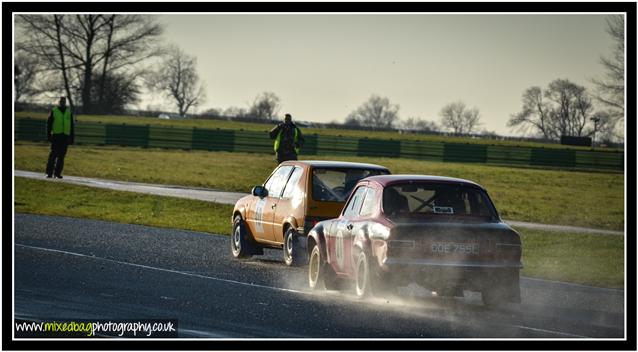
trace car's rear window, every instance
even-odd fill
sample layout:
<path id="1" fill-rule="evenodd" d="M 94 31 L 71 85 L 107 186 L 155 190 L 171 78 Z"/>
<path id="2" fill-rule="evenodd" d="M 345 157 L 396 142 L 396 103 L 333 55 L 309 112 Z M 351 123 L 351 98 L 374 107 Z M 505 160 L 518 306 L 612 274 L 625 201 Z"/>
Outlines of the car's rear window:
<path id="1" fill-rule="evenodd" d="M 326 201 L 345 202 L 358 181 L 369 176 L 384 175 L 390 173 L 385 170 L 357 168 L 314 168 L 312 180 L 312 198 L 316 201 Z"/>
<path id="2" fill-rule="evenodd" d="M 439 216 L 443 218 L 466 217 L 473 217 L 492 218 L 496 217 L 496 213 L 490 200 L 485 192 L 475 187 L 459 185 L 439 184 L 427 184 L 409 183 L 385 187 L 383 194 L 383 207 L 384 213 L 390 216 Z"/>

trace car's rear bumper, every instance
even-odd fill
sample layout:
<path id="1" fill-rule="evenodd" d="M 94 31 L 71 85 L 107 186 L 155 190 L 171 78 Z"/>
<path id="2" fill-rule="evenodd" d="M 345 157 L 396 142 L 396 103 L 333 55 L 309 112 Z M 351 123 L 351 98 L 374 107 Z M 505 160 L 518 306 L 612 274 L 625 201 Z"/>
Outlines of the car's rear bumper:
<path id="1" fill-rule="evenodd" d="M 413 269 L 420 267 L 426 268 L 431 267 L 467 268 L 487 269 L 492 268 L 515 268 L 520 269 L 523 267 L 521 263 L 509 263 L 511 262 L 500 263 L 468 261 L 459 262 L 449 261 L 439 261 L 423 259 L 387 258 L 383 261 L 383 265 L 392 268 L 405 267 Z"/>
<path id="2" fill-rule="evenodd" d="M 383 280 L 387 280 L 398 286 L 403 286 L 413 282 L 429 288 L 452 287 L 479 290 L 483 290 L 490 287 L 518 287 L 519 281 L 519 272 L 522 267 L 520 262 L 495 263 L 491 262 L 472 262 L 438 261 L 421 259 L 387 258 L 381 266 L 381 273 Z"/>

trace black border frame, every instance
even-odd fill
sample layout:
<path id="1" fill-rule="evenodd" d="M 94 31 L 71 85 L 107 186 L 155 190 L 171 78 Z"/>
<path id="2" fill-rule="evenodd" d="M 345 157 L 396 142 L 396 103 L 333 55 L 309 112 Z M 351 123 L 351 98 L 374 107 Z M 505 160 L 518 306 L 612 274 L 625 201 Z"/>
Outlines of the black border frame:
<path id="1" fill-rule="evenodd" d="M 113 350 L 117 349 L 170 350 L 196 350 L 213 349 L 236 350 L 358 350 L 545 350 L 636 350 L 636 215 L 636 120 L 636 87 L 636 3 L 632 2 L 542 3 L 520 2 L 494 3 L 462 2 L 452 3 L 432 2 L 428 3 L 384 2 L 367 3 L 349 2 L 279 2 L 275 3 L 255 2 L 234 3 L 168 2 L 67 2 L 63 3 L 45 2 L 2 2 L 3 53 L 12 52 L 12 16 L 14 12 L 174 12 L 369 12 L 513 12 L 580 12 L 625 12 L 627 16 L 626 48 L 627 106 L 626 137 L 625 152 L 627 161 L 625 178 L 626 182 L 627 246 L 626 318 L 627 322 L 626 339 L 615 341 L 601 340 L 587 341 L 565 340 L 516 340 L 494 339 L 475 340 L 397 341 L 387 340 L 366 344 L 362 341 L 324 340 L 306 340 L 288 341 L 255 339 L 238 341 L 185 341 L 101 340 L 99 344 L 94 341 L 19 341 L 13 340 L 13 317 L 6 311 L 12 311 L 13 294 L 2 296 L 2 336 L 2 350 Z M 13 157 L 12 150 L 7 143 L 3 143 L 3 185 L 4 195 L 2 205 L 4 219 L 13 219 L 13 207 L 7 194 L 13 175 L 7 172 Z M 3 111 L 6 117 L 13 116 L 12 83 L 7 77 L 13 64 L 5 54 L 3 62 Z M 5 220 L 3 224 L 4 233 L 2 263 L 5 268 L 11 267 L 13 246 L 8 235 L 12 231 L 13 223 Z M 4 118 L 2 136 L 4 141 L 13 141 L 12 119 Z M 1 275 L 6 293 L 11 285 L 11 276 Z"/>

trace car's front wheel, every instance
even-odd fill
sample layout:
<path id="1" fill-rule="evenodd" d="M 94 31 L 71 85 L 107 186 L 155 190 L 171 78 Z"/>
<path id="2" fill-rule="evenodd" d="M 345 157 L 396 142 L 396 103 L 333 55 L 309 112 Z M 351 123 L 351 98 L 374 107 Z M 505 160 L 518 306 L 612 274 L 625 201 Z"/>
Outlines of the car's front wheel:
<path id="1" fill-rule="evenodd" d="M 289 266 L 298 266 L 304 264 L 303 262 L 304 256 L 300 247 L 299 240 L 297 233 L 295 229 L 290 226 L 284 234 L 284 245 L 283 243 L 284 260 L 285 264 Z"/>
<path id="2" fill-rule="evenodd" d="M 247 230 L 244 222 L 240 216 L 236 216 L 233 222 L 233 231 L 231 235 L 231 250 L 233 257 L 238 258 L 247 258 L 251 256 L 250 240 L 247 234 Z"/>

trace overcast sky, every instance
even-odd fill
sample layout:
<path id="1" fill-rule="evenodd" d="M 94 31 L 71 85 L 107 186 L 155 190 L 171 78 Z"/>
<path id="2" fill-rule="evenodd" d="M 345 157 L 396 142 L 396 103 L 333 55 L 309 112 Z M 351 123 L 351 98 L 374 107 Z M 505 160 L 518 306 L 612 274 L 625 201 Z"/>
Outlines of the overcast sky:
<path id="1" fill-rule="evenodd" d="M 565 78 L 591 89 L 589 79 L 604 73 L 599 61 L 600 55 L 608 55 L 613 44 L 605 30 L 605 16 L 584 14 L 562 15 L 497 15 L 387 14 L 383 15 L 355 14 L 296 14 L 284 15 L 252 14 L 230 15 L 161 15 L 159 19 L 165 26 L 164 37 L 168 43 L 173 43 L 198 59 L 198 70 L 207 87 L 207 101 L 197 112 L 211 108 L 246 107 L 259 93 L 272 91 L 281 98 L 280 115 L 289 111 L 294 119 L 325 122 L 340 121 L 374 94 L 389 98 L 391 102 L 400 106 L 400 118 L 416 117 L 439 122 L 439 112 L 445 104 L 459 100 L 480 109 L 483 129 L 507 135 L 518 134 L 505 126 L 509 116 L 521 109 L 521 93 L 530 86 L 546 87 L 553 79 Z M 145 108 L 149 101 L 139 105 Z"/>

